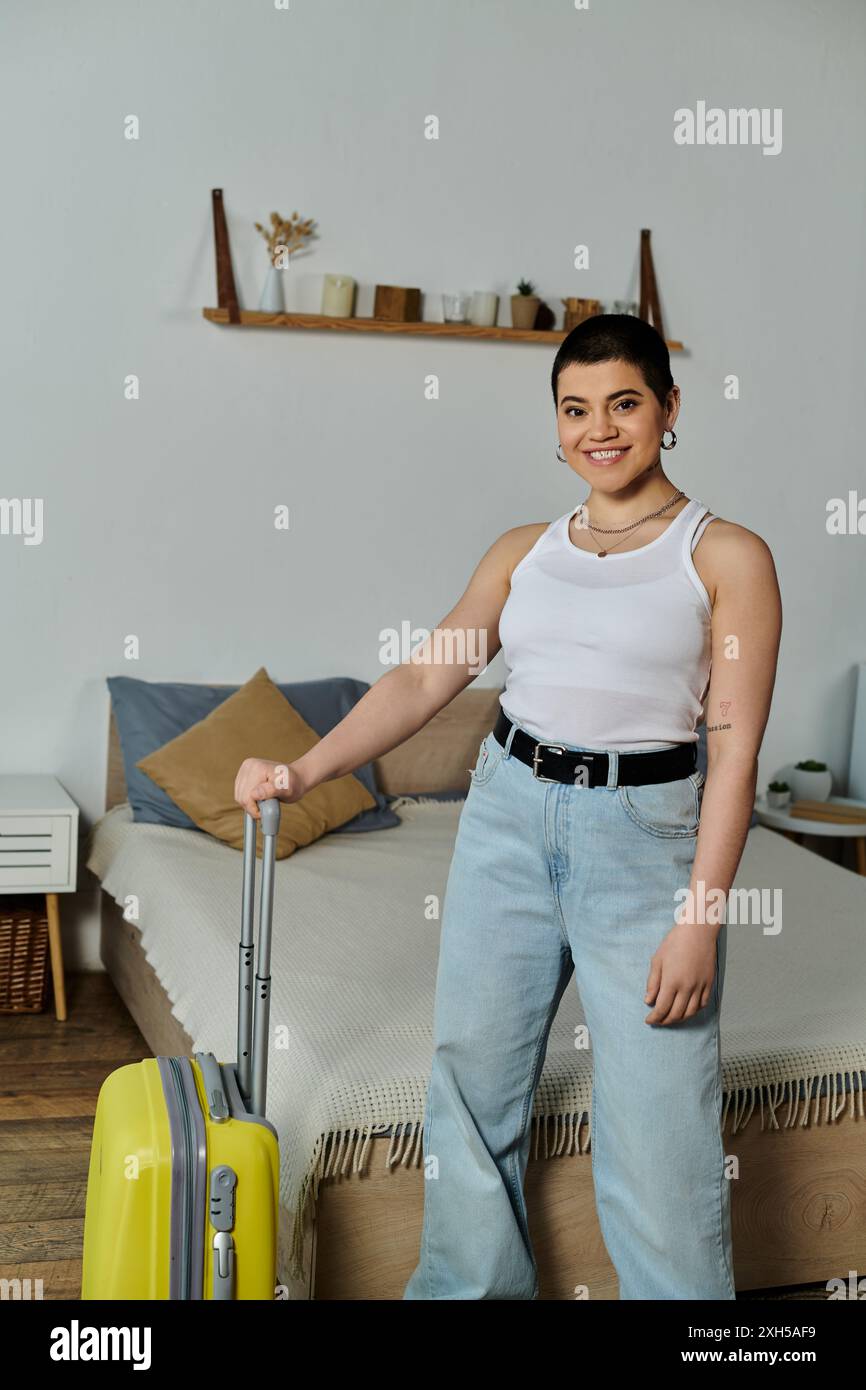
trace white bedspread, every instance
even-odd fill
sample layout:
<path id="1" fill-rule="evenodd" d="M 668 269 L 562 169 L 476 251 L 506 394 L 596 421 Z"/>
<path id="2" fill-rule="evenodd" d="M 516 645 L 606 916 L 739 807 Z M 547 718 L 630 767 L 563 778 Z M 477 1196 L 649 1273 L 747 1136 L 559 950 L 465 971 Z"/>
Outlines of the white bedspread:
<path id="1" fill-rule="evenodd" d="M 400 802 L 401 826 L 353 836 L 326 836 L 276 865 L 271 1036 L 284 1024 L 289 1046 L 271 1051 L 267 1111 L 280 1136 L 282 1202 L 292 1217 L 291 1272 L 301 1278 L 302 1221 L 325 1173 L 363 1169 L 371 1135 L 393 1128 L 386 1162 L 417 1162 L 432 1047 L 431 1027 L 440 924 L 424 915 L 429 894 L 442 900 L 462 803 Z M 832 1119 L 846 1106 L 863 1117 L 862 1071 L 866 1070 L 866 880 L 802 849 L 768 829 L 752 828 L 734 888 L 782 890 L 783 930 L 768 936 L 758 925 L 729 926 L 722 1023 L 726 1108 L 736 1128 L 746 1124 L 757 1104 L 763 1127 Z M 222 1061 L 235 1059 L 236 991 L 242 855 L 203 833 L 134 823 L 128 804 L 108 812 L 94 829 L 88 865 L 117 903 L 136 895 L 143 949 L 195 1049 L 211 1051 Z M 534 1153 L 542 1157 L 588 1147 L 591 1108 L 591 1054 L 574 1049 L 574 1028 L 584 1017 L 572 978 L 554 1023 L 534 1109 Z"/>

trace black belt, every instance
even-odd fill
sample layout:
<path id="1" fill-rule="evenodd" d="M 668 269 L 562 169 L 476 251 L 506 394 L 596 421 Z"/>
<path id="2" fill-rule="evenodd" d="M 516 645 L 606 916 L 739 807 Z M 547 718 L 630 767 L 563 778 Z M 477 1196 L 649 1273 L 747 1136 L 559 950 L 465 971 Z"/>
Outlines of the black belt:
<path id="1" fill-rule="evenodd" d="M 607 787 L 610 757 L 604 752 L 566 749 L 563 745 L 537 741 L 525 731 L 518 728 L 511 743 L 510 753 L 532 768 L 533 774 L 539 781 L 551 781 L 593 787 Z M 671 781 L 688 777 L 697 767 L 696 742 L 678 744 L 673 748 L 643 753 L 619 752 L 617 785 L 638 785 Z M 503 747 L 514 724 L 502 709 L 493 730 L 494 737 Z"/>

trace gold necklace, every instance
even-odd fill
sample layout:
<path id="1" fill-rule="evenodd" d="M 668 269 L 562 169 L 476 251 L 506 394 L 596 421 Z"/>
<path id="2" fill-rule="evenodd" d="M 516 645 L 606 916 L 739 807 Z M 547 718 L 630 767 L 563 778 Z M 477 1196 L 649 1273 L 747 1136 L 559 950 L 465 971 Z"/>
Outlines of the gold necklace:
<path id="1" fill-rule="evenodd" d="M 676 501 L 685 496 L 684 492 L 677 490 L 667 503 L 656 511 L 650 513 L 633 523 L 629 523 L 626 527 L 612 528 L 592 528 L 587 521 L 584 528 L 590 531 L 594 539 L 596 530 L 601 534 L 617 534 L 623 531 L 629 533 L 635 530 L 647 520 L 661 515 L 671 507 Z M 601 558 L 607 555 L 609 550 L 614 548 L 628 537 L 624 534 L 621 540 L 598 551 L 596 557 Z M 585 504 L 581 504 L 582 512 Z"/>

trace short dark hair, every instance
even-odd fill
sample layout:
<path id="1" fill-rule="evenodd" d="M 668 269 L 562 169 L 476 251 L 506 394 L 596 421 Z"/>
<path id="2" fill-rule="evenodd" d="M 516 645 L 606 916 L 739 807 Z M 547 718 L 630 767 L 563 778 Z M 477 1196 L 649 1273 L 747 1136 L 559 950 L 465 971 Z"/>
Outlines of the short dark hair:
<path id="1" fill-rule="evenodd" d="M 554 402 L 558 408 L 558 380 L 560 372 L 571 364 L 592 364 L 613 360 L 622 360 L 640 369 L 647 384 L 664 408 L 670 389 L 674 386 L 667 345 L 656 329 L 636 316 L 624 314 L 593 315 L 576 326 L 561 343 L 554 361 L 551 379 Z"/>

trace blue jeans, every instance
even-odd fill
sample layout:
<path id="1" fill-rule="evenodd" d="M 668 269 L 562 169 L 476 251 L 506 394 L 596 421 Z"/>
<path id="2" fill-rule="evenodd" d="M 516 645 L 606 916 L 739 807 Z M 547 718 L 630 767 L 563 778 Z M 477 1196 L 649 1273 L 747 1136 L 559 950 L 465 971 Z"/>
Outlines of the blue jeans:
<path id="1" fill-rule="evenodd" d="M 590 1034 L 593 1062 L 591 1149 L 596 1208 L 604 1241 L 618 1277 L 620 1299 L 734 1299 L 729 1182 L 724 1175 L 719 1010 L 724 977 L 726 926 L 717 936 L 715 980 L 710 1002 L 692 1017 L 670 1025 L 647 1025 L 644 998 L 652 955 L 675 923 L 676 890 L 690 885 L 704 784 L 701 771 L 671 782 L 617 787 L 618 755 L 611 751 L 607 787 L 544 782 L 510 752 L 513 729 L 504 749 L 490 733 L 483 741 L 461 816 L 444 901 L 434 1013 L 434 1052 L 424 1122 L 425 1203 L 420 1259 L 403 1293 L 403 1299 L 536 1299 L 539 1291 L 523 1189 L 529 1150 L 533 1100 L 544 1062 L 550 1028 L 573 970 Z"/>

